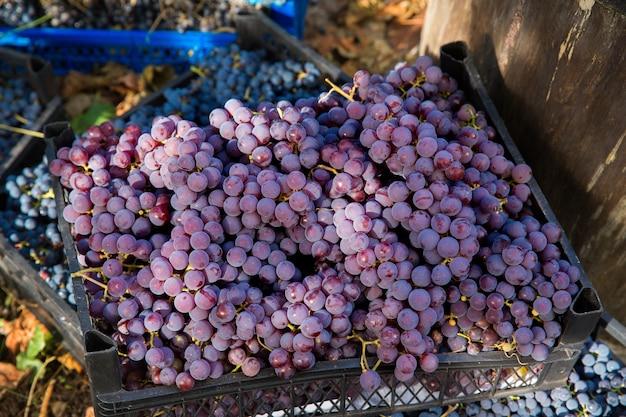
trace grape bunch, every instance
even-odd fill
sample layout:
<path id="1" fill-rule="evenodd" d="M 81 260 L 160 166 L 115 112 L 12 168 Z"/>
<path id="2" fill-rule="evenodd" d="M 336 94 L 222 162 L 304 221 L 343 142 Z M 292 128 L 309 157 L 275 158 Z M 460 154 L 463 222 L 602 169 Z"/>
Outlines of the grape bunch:
<path id="1" fill-rule="evenodd" d="M 531 169 L 508 159 L 485 115 L 467 102 L 456 82 L 425 56 L 411 64 L 401 63 L 386 75 L 358 71 L 351 82 L 316 96 L 251 105 L 232 97 L 199 124 L 176 115 L 155 116 L 148 130 L 131 123 L 118 135 L 112 122 L 93 127 L 67 147 L 60 148 L 49 168 L 69 193 L 62 217 L 71 224 L 82 270 L 74 273 L 85 281 L 92 317 L 118 344 L 126 387 L 138 388 L 144 380 L 188 390 L 197 382 L 238 371 L 251 378 L 266 366 L 285 379 L 322 361 L 361 357 L 361 389 L 372 393 L 383 383 L 376 369 L 382 364 L 393 366 L 395 379 L 409 384 L 420 373 L 437 371 L 439 352 L 500 351 L 504 354 L 544 361 L 561 334 L 560 318 L 579 291 L 581 271 L 560 256 L 560 227 L 538 220 L 530 194 Z"/>
<path id="2" fill-rule="evenodd" d="M 0 24 L 2 25 L 14 27 L 24 25 L 34 20 L 38 17 L 38 11 L 36 5 L 32 0 L 13 0 L 11 1 L 5 1 L 0 8 Z"/>
<path id="3" fill-rule="evenodd" d="M 9 26 L 18 26 L 30 23 L 42 16 L 50 16 L 50 26 L 85 29 L 112 29 L 146 30 L 153 29 L 185 31 L 190 30 L 198 30 L 204 32 L 235 28 L 234 18 L 239 12 L 249 7 L 269 7 L 274 4 L 283 5 L 286 0 L 216 0 L 201 2 L 195 2 L 188 0 L 166 0 L 162 1 L 144 0 L 127 1 L 115 0 L 12 0 L 4 2 L 0 12 L 0 21 Z"/>
<path id="4" fill-rule="evenodd" d="M 42 107 L 38 100 L 36 92 L 32 90 L 27 81 L 23 78 L 16 77 L 12 75 L 4 75 L 3 67 L 0 67 L 0 108 L 0 123 L 15 127 L 28 127 L 34 123 L 42 110 Z M 22 136 L 2 129 L 0 132 L 0 160 L 7 158 L 12 148 Z"/>
<path id="5" fill-rule="evenodd" d="M 274 5 L 277 6 L 281 6 L 285 4 L 287 0 L 248 0 L 248 3 L 255 6 L 256 7 L 269 7 Z"/>
<path id="6" fill-rule="evenodd" d="M 92 8 L 93 16 L 89 23 L 90 27 L 101 28 L 108 28 L 112 27 L 124 29 L 136 29 L 147 30 L 153 27 L 163 30 L 175 30 L 182 32 L 189 30 L 197 30 L 205 32 L 228 28 L 232 29 L 235 25 L 234 19 L 237 14 L 248 6 L 246 0 L 221 0 L 205 2 L 197 2 L 186 0 L 169 0 L 158 2 L 147 0 L 141 0 L 130 3 L 118 0 L 102 0 L 103 6 L 99 8 Z"/>
<path id="7" fill-rule="evenodd" d="M 623 416 L 626 409 L 626 368 L 612 354 L 607 345 L 599 342 L 588 342 L 581 357 L 568 377 L 566 386 L 547 391 L 538 391 L 497 400 L 491 399 L 485 399 L 478 402 L 463 405 L 448 415 L 460 417 L 498 417 L 502 416 L 519 417 L 536 417 L 540 416 L 551 417 L 601 416 Z M 420 417 L 430 417 L 439 416 L 445 411 L 439 407 L 418 413 Z"/>
<path id="8" fill-rule="evenodd" d="M 198 64 L 198 69 L 202 75 L 183 87 L 166 89 L 163 93 L 164 101 L 161 105 L 152 105 L 139 107 L 129 118 L 129 122 L 148 128 L 155 114 L 182 114 L 202 125 L 207 125 L 209 112 L 231 98 L 237 98 L 247 104 L 283 100 L 293 101 L 299 97 L 306 97 L 318 94 L 322 89 L 320 71 L 310 62 L 301 63 L 290 59 L 284 60 L 271 60 L 264 50 L 249 51 L 240 49 L 237 45 L 213 49 L 207 58 Z"/>
<path id="9" fill-rule="evenodd" d="M 47 169 L 47 163 L 45 160 L 32 167 L 26 166 L 18 174 L 7 177 L 4 187 L 6 205 L 0 212 L 0 229 L 10 242 L 20 253 L 24 258 L 28 259 L 39 275 L 59 296 L 71 305 L 75 304 L 73 289 L 65 261 L 61 236 L 57 227 L 57 216 L 55 200 L 51 189 L 52 179 Z"/>

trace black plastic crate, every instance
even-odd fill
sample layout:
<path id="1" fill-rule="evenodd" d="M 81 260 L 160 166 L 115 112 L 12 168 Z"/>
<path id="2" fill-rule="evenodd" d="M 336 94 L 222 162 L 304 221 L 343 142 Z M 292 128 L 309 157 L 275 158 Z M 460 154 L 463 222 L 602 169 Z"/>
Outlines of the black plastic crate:
<path id="1" fill-rule="evenodd" d="M 76 312 L 47 285 L 32 265 L 14 247 L 6 238 L 0 229 L 0 286 L 33 312 L 38 319 L 52 331 L 62 337 L 64 346 L 79 360 L 84 363 L 84 349 Z M 40 58 L 0 47 L 0 60 L 5 68 L 10 68 L 10 76 L 25 76 L 36 93 L 43 107 L 42 113 L 28 128 L 35 131 L 41 131 L 46 124 L 63 118 L 62 103 L 57 94 L 57 85 L 50 64 Z M 0 183 L 4 184 L 6 177 L 22 168 L 40 162 L 45 152 L 45 143 L 42 139 L 24 135 L 13 147 L 7 157 L 0 162 Z M 2 189 L 0 193 L 0 205 L 4 206 L 7 196 Z"/>
<path id="2" fill-rule="evenodd" d="M 398 411 L 410 411 L 434 406 L 516 394 L 563 385 L 578 357 L 584 342 L 595 328 L 603 311 L 599 298 L 585 274 L 568 239 L 563 235 L 560 245 L 567 260 L 583 271 L 580 290 L 563 321 L 563 333 L 547 360 L 539 363 L 528 358 L 507 357 L 504 352 L 483 352 L 475 356 L 464 353 L 439 353 L 439 369 L 433 374 L 418 373 L 413 382 L 408 384 L 396 381 L 391 367 L 378 368 L 383 380 L 382 388 L 371 394 L 362 394 L 358 380 L 362 370 L 357 359 L 318 363 L 312 370 L 298 373 L 289 381 L 278 380 L 271 369 L 265 369 L 254 379 L 238 374 L 228 374 L 215 381 L 198 384 L 191 391 L 183 392 L 174 387 L 154 387 L 129 392 L 122 387 L 115 342 L 93 327 L 88 312 L 88 303 L 82 281 L 78 278 L 74 280 L 76 298 L 81 325 L 85 338 L 87 370 L 91 384 L 94 406 L 98 416 L 189 415 L 194 416 L 284 416 L 330 414 L 340 416 L 383 415 Z M 441 68 L 455 78 L 477 108 L 485 110 L 509 154 L 520 164 L 523 160 L 489 97 L 463 43 L 451 43 L 441 48 Z M 75 136 L 67 124 L 57 123 L 46 127 L 49 157 L 54 158 L 57 147 L 70 145 Z M 71 271 L 80 270 L 69 224 L 60 217 L 59 221 Z M 534 204 L 547 220 L 557 223 L 555 216 L 535 180 L 530 183 Z M 64 206 L 64 192 L 58 180 L 54 185 L 58 207 Z"/>
<path id="3" fill-rule="evenodd" d="M 31 87 L 35 91 L 42 106 L 42 111 L 39 117 L 27 128 L 38 131 L 42 130 L 44 125 L 49 122 L 59 120 L 61 115 L 61 99 L 57 96 L 58 86 L 51 65 L 46 61 L 38 57 L 16 51 L 8 48 L 0 47 L 0 71 L 5 76 L 21 78 L 25 78 Z M 36 142 L 42 140 L 24 135 L 15 145 L 8 156 L 0 161 L 0 179 L 4 177 L 6 172 L 12 169 L 20 162 L 21 154 Z"/>

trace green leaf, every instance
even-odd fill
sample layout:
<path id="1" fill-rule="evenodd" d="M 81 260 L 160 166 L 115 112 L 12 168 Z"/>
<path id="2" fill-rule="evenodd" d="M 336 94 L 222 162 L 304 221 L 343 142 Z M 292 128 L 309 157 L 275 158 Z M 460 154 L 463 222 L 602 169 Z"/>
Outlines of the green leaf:
<path id="1" fill-rule="evenodd" d="M 29 369 L 33 369 L 37 371 L 41 368 L 43 364 L 41 360 L 37 359 L 27 358 L 24 351 L 17 355 L 16 360 L 16 368 L 22 371 L 25 371 Z"/>
<path id="2" fill-rule="evenodd" d="M 51 337 L 49 333 L 45 332 L 42 326 L 36 326 L 34 330 L 32 339 L 29 342 L 25 351 L 18 354 L 16 358 L 16 367 L 20 370 L 25 370 L 32 368 L 39 370 L 43 364 L 37 357 L 42 353 Z"/>
<path id="3" fill-rule="evenodd" d="M 31 359 L 36 359 L 39 354 L 43 351 L 46 345 L 46 335 L 43 330 L 41 326 L 37 326 L 34 331 L 32 339 L 30 340 L 25 353 L 26 358 Z"/>
<path id="4" fill-rule="evenodd" d="M 112 104 L 99 101 L 95 101 L 87 110 L 86 112 L 81 115 L 74 117 L 71 122 L 71 126 L 76 133 L 81 133 L 85 131 L 90 127 L 112 119 L 115 117 L 115 108 Z"/>

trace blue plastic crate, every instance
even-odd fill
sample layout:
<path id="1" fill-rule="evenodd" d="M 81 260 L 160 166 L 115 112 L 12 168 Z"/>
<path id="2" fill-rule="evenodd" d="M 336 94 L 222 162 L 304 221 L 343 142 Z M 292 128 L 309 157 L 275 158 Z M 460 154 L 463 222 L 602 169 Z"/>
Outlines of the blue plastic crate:
<path id="1" fill-rule="evenodd" d="M 205 58 L 213 47 L 224 46 L 235 42 L 237 37 L 235 33 L 219 33 L 188 31 L 183 34 L 173 31 L 155 31 L 150 33 L 146 31 L 43 28 L 30 29 L 17 32 L 7 28 L 0 28 L 0 46 L 9 46 L 41 57 L 49 61 L 57 74 L 63 74 L 70 70 L 91 71 L 95 65 L 103 64 L 110 61 L 118 62 L 139 71 L 151 64 L 169 64 L 180 72 L 188 70 L 189 66 Z"/>
<path id="2" fill-rule="evenodd" d="M 308 3 L 308 0 L 275 0 L 270 4 L 270 0 L 248 0 L 248 3 L 254 6 L 263 6 L 269 4 L 269 16 L 280 26 L 286 31 L 292 35 L 300 39 L 303 37 L 305 21 Z"/>
<path id="3" fill-rule="evenodd" d="M 308 0 L 287 0 L 284 4 L 280 5 L 273 4 L 270 8 L 270 17 L 279 25 L 289 33 L 300 39 L 302 39 L 304 32 L 305 21 L 307 10 Z"/>

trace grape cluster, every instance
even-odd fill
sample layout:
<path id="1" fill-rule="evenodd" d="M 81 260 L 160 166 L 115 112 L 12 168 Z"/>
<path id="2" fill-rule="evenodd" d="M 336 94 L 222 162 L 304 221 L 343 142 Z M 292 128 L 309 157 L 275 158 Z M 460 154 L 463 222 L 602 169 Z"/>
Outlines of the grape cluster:
<path id="1" fill-rule="evenodd" d="M 290 59 L 284 60 L 271 60 L 264 50 L 249 51 L 240 49 L 236 44 L 226 47 L 214 48 L 204 62 L 199 63 L 198 70 L 202 75 L 192 81 L 185 87 L 165 89 L 163 93 L 164 101 L 161 105 L 142 106 L 130 116 L 129 122 L 148 128 L 155 114 L 182 114 L 202 125 L 209 124 L 208 113 L 231 98 L 237 98 L 247 104 L 283 100 L 294 101 L 299 97 L 306 97 L 318 94 L 322 89 L 320 71 L 310 62 L 301 63 Z"/>
<path id="2" fill-rule="evenodd" d="M 264 0 L 260 1 L 232 0 L 213 0 L 200 3 L 188 0 L 167 0 L 163 1 L 137 0 L 131 2 L 119 0 L 12 0 L 3 3 L 0 13 L 0 22 L 10 26 L 18 26 L 27 24 L 44 15 L 50 16 L 50 25 L 54 27 L 64 27 L 86 29 L 132 29 L 136 30 L 161 29 L 183 32 L 187 30 L 197 30 L 205 32 L 234 27 L 234 17 L 242 10 L 251 5 L 258 7 L 284 4 L 286 0 Z"/>
<path id="3" fill-rule="evenodd" d="M 5 75 L 0 67 L 0 110 L 0 123 L 16 127 L 28 127 L 35 122 L 42 110 L 42 107 L 38 100 L 37 95 L 30 87 L 27 81 L 23 78 Z M 12 148 L 21 137 L 20 134 L 9 132 L 3 129 L 0 132 L 0 160 L 5 159 L 9 154 Z"/>
<path id="4" fill-rule="evenodd" d="M 613 357 L 607 345 L 597 342 L 589 342 L 583 354 L 569 376 L 565 387 L 558 387 L 550 391 L 538 391 L 498 400 L 487 399 L 477 402 L 464 405 L 452 412 L 448 416 L 467 417 L 498 417 L 502 416 L 517 417 L 566 417 L 589 416 L 622 416 L 626 408 L 626 367 Z M 440 416 L 444 411 L 440 408 L 435 408 L 419 413 L 419 417 L 429 417 Z"/>
<path id="5" fill-rule="evenodd" d="M 13 0 L 4 2 L 0 8 L 0 24 L 8 26 L 20 26 L 28 23 L 34 20 L 38 17 L 38 11 L 35 4 L 30 0 Z"/>
<path id="6" fill-rule="evenodd" d="M 280 6 L 284 5 L 286 2 L 286 0 L 248 0 L 248 4 L 249 3 L 257 7 L 269 7 L 273 5 Z"/>
<path id="7" fill-rule="evenodd" d="M 559 318 L 578 292 L 579 268 L 562 259 L 558 244 L 561 232 L 558 226 L 535 218 L 529 185 L 531 168 L 508 160 L 484 114 L 465 102 L 455 80 L 442 72 L 429 57 L 420 57 L 412 64 L 402 63 L 384 76 L 359 70 L 351 82 L 320 96 L 248 106 L 234 97 L 210 112 L 205 128 L 175 115 L 155 117 L 148 132 L 131 123 L 118 137 L 111 122 L 91 128 L 69 147 L 60 148 L 49 169 L 70 192 L 62 217 L 71 224 L 84 279 L 93 318 L 119 343 L 127 387 L 135 388 L 148 375 L 153 382 L 190 390 L 196 382 L 239 370 L 252 377 L 267 365 L 284 379 L 321 361 L 360 357 L 363 370 L 360 380 L 363 390 L 374 391 L 383 383 L 376 370 L 380 364 L 393 364 L 395 377 L 404 383 L 415 379 L 416 372 L 434 372 L 438 366 L 438 353 L 495 351 L 544 361 L 561 333 Z"/>
<path id="8" fill-rule="evenodd" d="M 29 260 L 40 276 L 63 299 L 71 305 L 75 304 L 73 289 L 63 253 L 61 236 L 57 227 L 57 216 L 55 200 L 51 189 L 52 179 L 47 169 L 47 163 L 43 161 L 33 167 L 24 167 L 18 175 L 12 175 L 8 177 L 4 186 L 4 191 L 7 196 L 6 205 L 0 213 L 0 228 L 11 244 L 15 246 L 23 257 Z"/>
<path id="9" fill-rule="evenodd" d="M 156 28 L 183 32 L 189 30 L 197 30 L 205 32 L 228 28 L 234 28 L 234 17 L 247 6 L 246 0 L 219 0 L 200 3 L 188 0 L 168 0 L 161 2 L 156 2 L 148 0 L 141 0 L 131 3 L 119 0 L 102 0 L 105 6 L 101 9 L 93 8 L 93 19 L 88 23 L 90 27 L 101 28 L 114 28 L 148 30 L 158 21 Z"/>

